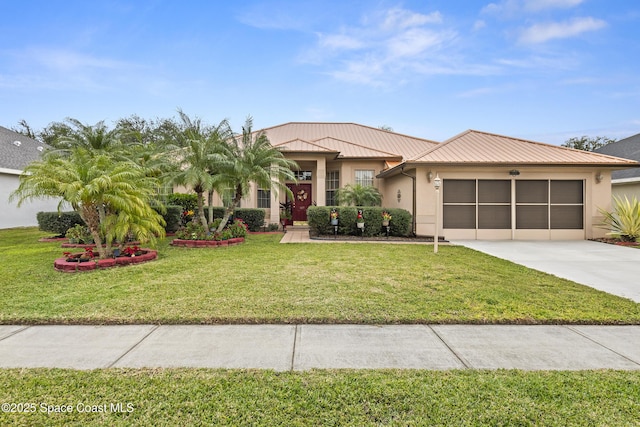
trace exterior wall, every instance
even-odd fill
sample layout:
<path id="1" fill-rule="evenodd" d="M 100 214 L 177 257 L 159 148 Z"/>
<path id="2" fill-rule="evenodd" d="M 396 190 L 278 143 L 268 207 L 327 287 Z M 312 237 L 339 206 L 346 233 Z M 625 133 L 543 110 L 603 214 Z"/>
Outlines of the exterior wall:
<path id="1" fill-rule="evenodd" d="M 606 231 L 597 227 L 602 218 L 597 208 L 610 209 L 611 188 L 609 171 L 595 170 L 584 168 L 533 168 L 517 167 L 521 174 L 516 177 L 510 177 L 509 173 L 514 167 L 477 168 L 445 166 L 432 167 L 421 166 L 416 168 L 416 191 L 417 195 L 416 212 L 416 235 L 433 236 L 435 232 L 437 214 L 439 235 L 449 239 L 516 239 L 520 240 L 541 239 L 546 240 L 579 239 L 603 237 Z M 451 179 L 478 179 L 545 180 L 549 179 L 584 180 L 584 230 L 517 230 L 514 223 L 511 230 L 444 229 L 442 225 L 443 207 L 441 186 L 439 201 L 436 203 L 436 191 L 433 185 L 433 180 L 429 181 L 428 176 L 429 171 L 434 179 L 437 174 L 442 180 Z M 602 176 L 601 182 L 597 183 L 595 176 L 599 171 Z"/>
<path id="2" fill-rule="evenodd" d="M 413 181 L 411 178 L 404 175 L 396 175 L 385 180 L 382 192 L 383 196 L 382 202 L 382 206 L 388 208 L 397 208 L 404 209 L 411 213 L 413 212 Z M 414 174 L 414 170 L 408 172 L 408 174 Z M 398 198 L 398 192 L 400 192 L 400 198 Z"/>
<path id="3" fill-rule="evenodd" d="M 36 216 L 38 212 L 43 211 L 53 212 L 58 210 L 58 200 L 48 199 L 36 199 L 24 202 L 18 209 L 17 205 L 17 201 L 9 202 L 9 195 L 19 187 L 19 178 L 18 171 L 15 173 L 0 173 L 0 228 L 8 228 L 30 226 L 37 226 L 37 220 Z"/>
<path id="4" fill-rule="evenodd" d="M 616 183 L 612 183 L 612 197 L 624 198 L 626 195 L 630 200 L 634 197 L 638 200 L 640 200 L 640 178 L 637 182 Z"/>

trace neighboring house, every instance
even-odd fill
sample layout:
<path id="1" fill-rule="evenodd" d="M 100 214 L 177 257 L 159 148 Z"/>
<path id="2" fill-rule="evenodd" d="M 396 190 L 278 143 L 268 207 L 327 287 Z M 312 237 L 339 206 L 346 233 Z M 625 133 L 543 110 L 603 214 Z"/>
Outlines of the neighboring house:
<path id="1" fill-rule="evenodd" d="M 0 228 L 9 228 L 23 226 L 32 226 L 37 225 L 36 214 L 40 211 L 56 211 L 58 202 L 50 199 L 35 200 L 31 202 L 26 202 L 18 209 L 16 201 L 9 202 L 9 195 L 19 186 L 19 177 L 25 167 L 34 160 L 39 160 L 46 145 L 23 135 L 0 126 Z"/>
<path id="2" fill-rule="evenodd" d="M 622 170 L 612 172 L 612 196 L 623 197 L 626 195 L 629 199 L 635 197 L 640 201 L 640 168 L 634 168 Z M 638 161 L 640 161 L 640 133 L 633 136 L 614 142 L 594 151 L 598 153 Z"/>
<path id="3" fill-rule="evenodd" d="M 462 133 L 442 143 L 351 123 L 288 123 L 263 130 L 273 145 L 279 148 L 286 157 L 299 163 L 298 183 L 286 183 L 293 193 L 293 221 L 306 221 L 306 207 L 312 204 L 320 206 L 333 205 L 336 190 L 348 184 L 375 185 L 383 195 L 383 206 L 403 208 L 412 213 L 416 235 L 433 236 L 437 220 L 440 236 L 450 239 L 585 239 L 604 236 L 605 230 L 598 228 L 601 218 L 598 208 L 608 209 L 611 205 L 611 172 L 617 170 L 640 165 L 635 161 L 471 130 Z M 287 199 L 284 194 L 277 195 L 267 190 L 253 188 L 249 197 L 243 200 L 243 207 L 265 208 L 268 222 L 279 222 L 279 204 Z M 437 194 L 434 186 L 435 177 L 441 178 L 442 186 Z"/>

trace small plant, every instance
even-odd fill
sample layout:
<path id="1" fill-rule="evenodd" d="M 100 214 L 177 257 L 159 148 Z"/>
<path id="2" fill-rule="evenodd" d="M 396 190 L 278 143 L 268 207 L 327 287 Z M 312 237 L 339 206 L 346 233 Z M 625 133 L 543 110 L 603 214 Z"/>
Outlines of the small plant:
<path id="1" fill-rule="evenodd" d="M 93 239 L 89 231 L 88 227 L 78 224 L 75 225 L 75 226 L 68 229 L 65 235 L 65 237 L 69 239 L 71 243 L 93 243 Z"/>
<path id="2" fill-rule="evenodd" d="M 389 221 L 393 218 L 392 217 L 387 211 L 383 211 L 382 213 L 382 217 L 383 221 Z"/>
<path id="3" fill-rule="evenodd" d="M 358 211 L 356 219 L 357 224 L 358 223 L 363 223 L 364 221 L 363 215 L 361 211 Z"/>
<path id="4" fill-rule="evenodd" d="M 186 227 L 181 227 L 176 233 L 176 237 L 180 239 L 187 240 L 206 240 L 207 234 L 202 224 L 192 221 L 185 226 Z"/>
<path id="5" fill-rule="evenodd" d="M 122 251 L 126 256 L 133 257 L 137 255 L 140 255 L 141 249 L 137 246 L 132 246 L 134 247 L 128 246 Z"/>
<path id="6" fill-rule="evenodd" d="M 600 212 L 604 217 L 602 227 L 611 231 L 607 234 L 625 241 L 632 242 L 637 240 L 640 235 L 640 204 L 634 196 L 630 201 L 625 195 L 624 199 L 618 197 L 614 197 L 614 208 L 613 213 L 599 208 Z"/>
<path id="7" fill-rule="evenodd" d="M 186 210 L 182 212 L 182 218 L 181 216 L 182 223 L 183 225 L 187 225 L 188 223 L 192 221 L 194 215 L 194 211 L 192 210 Z"/>
<path id="8" fill-rule="evenodd" d="M 234 221 L 228 228 L 234 238 L 241 237 L 246 237 L 248 231 L 248 227 L 241 219 L 237 218 Z"/>
<path id="9" fill-rule="evenodd" d="M 331 210 L 330 217 L 333 221 L 334 220 L 338 219 L 339 215 L 337 211 L 333 210 L 332 212 Z"/>

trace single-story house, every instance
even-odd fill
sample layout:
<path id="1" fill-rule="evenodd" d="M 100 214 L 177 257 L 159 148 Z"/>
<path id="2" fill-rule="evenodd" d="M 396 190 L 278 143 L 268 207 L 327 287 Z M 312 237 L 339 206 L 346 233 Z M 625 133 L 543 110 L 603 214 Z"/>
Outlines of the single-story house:
<path id="1" fill-rule="evenodd" d="M 51 199 L 40 199 L 24 202 L 19 209 L 16 201 L 9 202 L 9 195 L 18 188 L 20 175 L 25 167 L 34 160 L 39 160 L 45 148 L 44 144 L 21 134 L 0 126 L 0 228 L 7 228 L 37 225 L 36 214 L 40 211 L 56 211 L 58 202 Z"/>
<path id="2" fill-rule="evenodd" d="M 601 220 L 599 208 L 611 209 L 611 173 L 616 170 L 640 166 L 637 161 L 472 130 L 466 131 L 442 143 L 352 123 L 297 123 L 293 122 L 263 129 L 272 145 L 298 164 L 297 183 L 286 183 L 293 193 L 293 221 L 306 221 L 306 207 L 312 204 L 323 206 L 333 205 L 336 190 L 348 184 L 374 185 L 383 194 L 383 206 L 402 208 L 412 213 L 415 235 L 434 236 L 438 225 L 438 235 L 450 239 L 586 239 L 605 236 L 606 231 L 598 227 Z M 265 208 L 267 221 L 278 224 L 280 203 L 288 201 L 285 194 L 276 194 L 266 189 L 252 188 L 251 194 L 242 201 L 242 207 Z M 441 186 L 436 192 L 436 178 L 440 178 Z"/>
<path id="3" fill-rule="evenodd" d="M 612 172 L 612 196 L 621 197 L 627 196 L 630 200 L 634 197 L 640 201 L 640 168 L 629 168 L 631 169 L 620 170 Z M 594 151 L 598 153 L 632 160 L 636 161 L 640 161 L 640 133 L 632 136 L 609 144 Z"/>

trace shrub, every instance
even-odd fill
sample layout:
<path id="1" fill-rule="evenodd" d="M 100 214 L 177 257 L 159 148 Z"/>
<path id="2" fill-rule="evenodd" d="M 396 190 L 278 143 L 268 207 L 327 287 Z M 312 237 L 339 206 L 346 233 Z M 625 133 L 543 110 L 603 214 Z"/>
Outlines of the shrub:
<path id="1" fill-rule="evenodd" d="M 234 210 L 233 218 L 237 218 L 242 220 L 248 227 L 249 231 L 254 232 L 260 231 L 264 224 L 265 216 L 265 211 L 261 209 L 243 208 Z"/>
<path id="2" fill-rule="evenodd" d="M 37 219 L 40 231 L 53 232 L 58 236 L 65 236 L 68 229 L 73 227 L 78 224 L 82 226 L 86 226 L 84 222 L 81 218 L 78 212 L 74 211 L 68 212 L 37 212 Z"/>
<path id="3" fill-rule="evenodd" d="M 232 224 L 228 226 L 228 228 L 231 232 L 233 237 L 235 238 L 240 237 L 246 237 L 248 229 L 247 225 L 240 219 L 236 218 Z"/>
<path id="4" fill-rule="evenodd" d="M 207 234 L 204 228 L 198 221 L 193 221 L 188 223 L 185 227 L 180 228 L 176 233 L 176 237 L 179 239 L 188 240 L 206 240 Z"/>
<path id="5" fill-rule="evenodd" d="M 73 227 L 69 228 L 65 234 L 65 237 L 69 238 L 71 243 L 88 244 L 94 243 L 94 239 L 91 235 L 89 228 L 83 225 L 77 224 Z"/>
<path id="6" fill-rule="evenodd" d="M 184 193 L 174 193 L 167 196 L 167 205 L 177 205 L 182 207 L 182 211 L 197 211 L 197 195 L 193 193 L 186 194 Z"/>
<path id="7" fill-rule="evenodd" d="M 338 234 L 351 235 L 358 235 L 362 232 L 356 227 L 357 210 L 362 208 L 365 225 L 364 232 L 364 236 L 377 236 L 385 233 L 386 231 L 382 226 L 383 212 L 386 212 L 392 216 L 390 223 L 390 235 L 395 236 L 409 236 L 411 233 L 411 215 L 408 211 L 401 209 L 393 209 L 374 207 L 364 207 L 358 208 L 354 207 L 334 206 L 329 207 L 315 206 L 310 206 L 307 211 L 308 222 L 313 234 L 333 234 L 334 228 L 330 224 L 330 216 L 331 210 L 335 209 L 338 213 Z"/>
<path id="8" fill-rule="evenodd" d="M 163 209 L 154 206 L 153 209 L 160 214 L 161 214 L 166 223 L 165 228 L 166 233 L 174 233 L 180 228 L 181 224 L 183 210 L 182 206 L 178 205 L 167 205 Z"/>
<path id="9" fill-rule="evenodd" d="M 609 234 L 624 241 L 636 241 L 640 235 L 640 204 L 634 196 L 631 201 L 625 195 L 624 199 L 616 197 L 614 197 L 614 211 L 610 212 L 600 209 L 600 211 L 604 216 L 602 227 L 610 230 Z"/>

